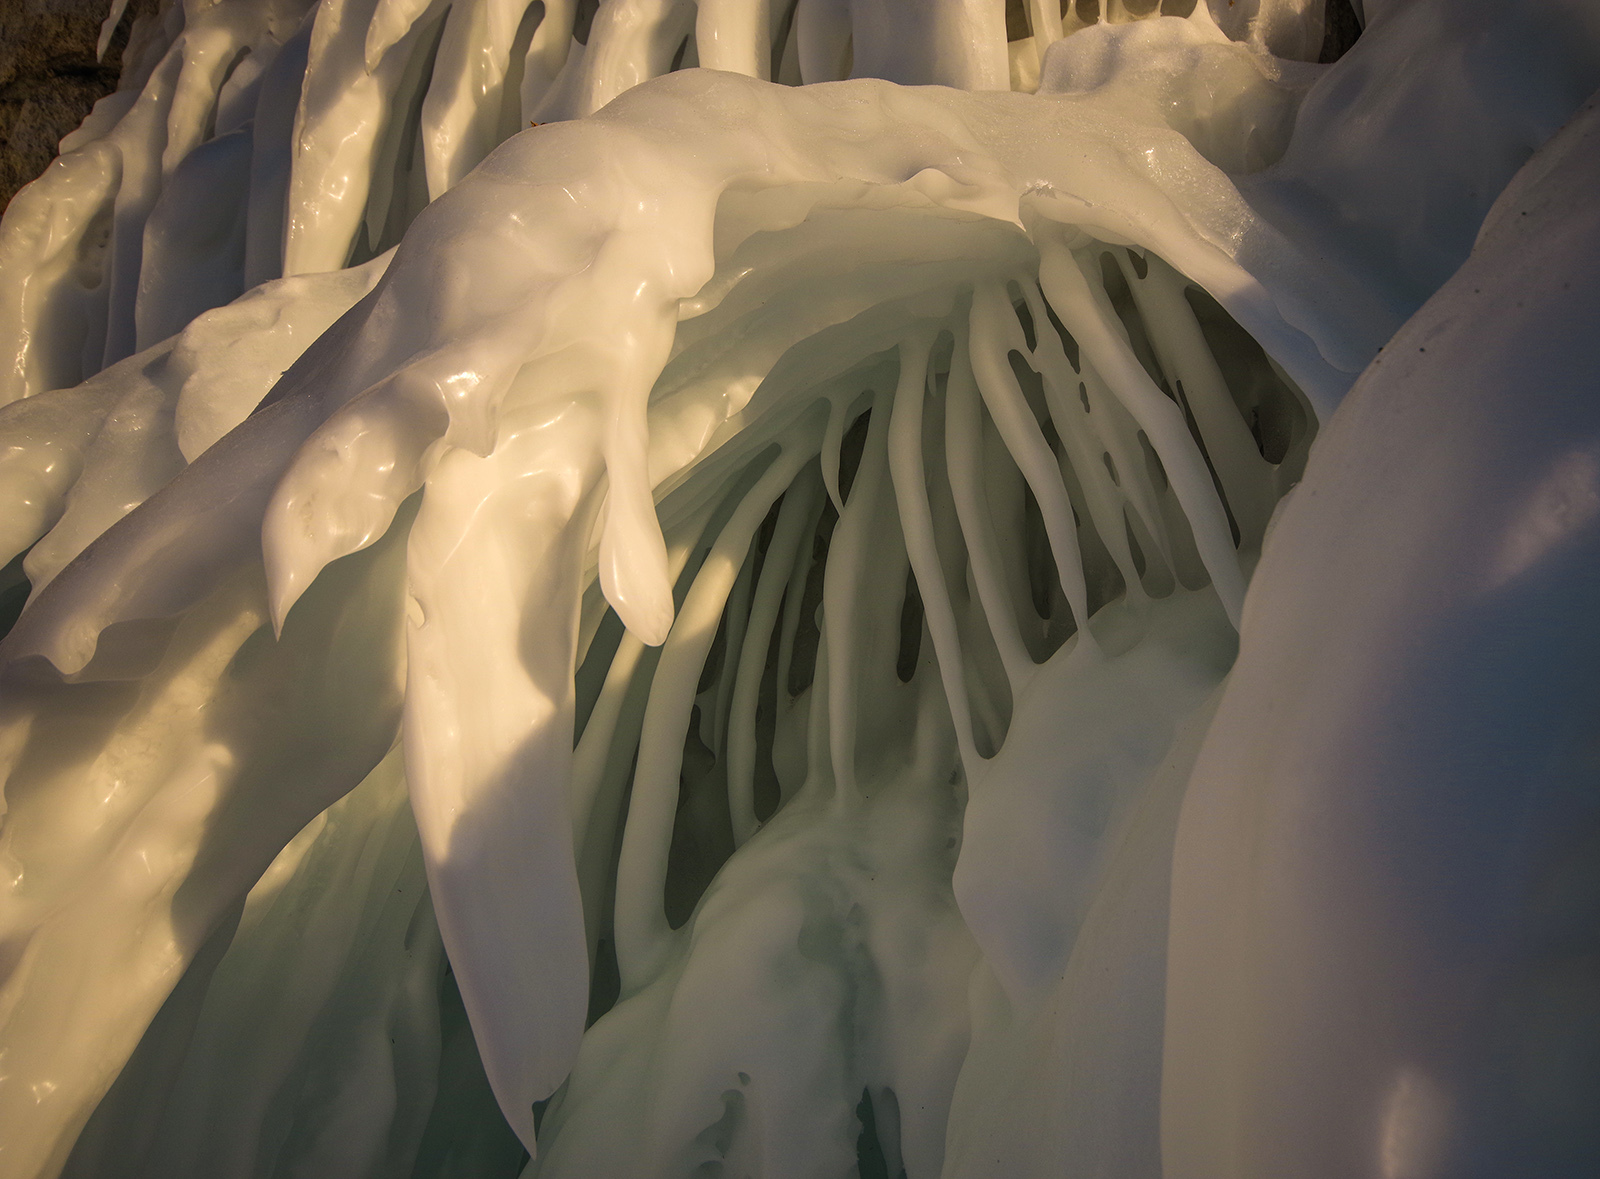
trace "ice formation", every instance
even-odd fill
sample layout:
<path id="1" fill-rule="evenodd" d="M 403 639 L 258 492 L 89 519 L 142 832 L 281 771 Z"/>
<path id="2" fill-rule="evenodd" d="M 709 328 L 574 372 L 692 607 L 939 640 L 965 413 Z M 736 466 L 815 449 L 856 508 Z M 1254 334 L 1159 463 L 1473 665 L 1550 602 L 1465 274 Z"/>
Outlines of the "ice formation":
<path id="1" fill-rule="evenodd" d="M 133 31 L 128 75 L 0 221 L 0 547 L 15 623 L 0 645 L 0 1176 L 933 1176 L 1406 1177 L 1591 1173 L 1596 1046 L 1593 602 L 1600 468 L 1592 385 L 1599 252 L 1600 12 L 1585 1 L 1366 0 L 1354 48 L 1325 65 L 1323 4 L 922 0 L 186 0 Z"/>

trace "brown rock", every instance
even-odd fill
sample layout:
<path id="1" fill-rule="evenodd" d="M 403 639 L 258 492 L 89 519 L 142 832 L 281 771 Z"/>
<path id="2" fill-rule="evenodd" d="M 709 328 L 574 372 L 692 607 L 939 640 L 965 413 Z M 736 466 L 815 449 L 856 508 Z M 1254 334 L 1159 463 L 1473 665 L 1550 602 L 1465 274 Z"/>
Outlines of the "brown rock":
<path id="1" fill-rule="evenodd" d="M 0 0 L 0 209 L 22 185 L 37 177 L 57 154 L 59 140 L 79 125 L 98 99 L 116 90 L 131 24 L 138 16 L 154 16 L 159 0 L 131 0 L 102 62 L 96 60 L 95 50 L 102 23 L 111 7 L 111 0 Z"/>

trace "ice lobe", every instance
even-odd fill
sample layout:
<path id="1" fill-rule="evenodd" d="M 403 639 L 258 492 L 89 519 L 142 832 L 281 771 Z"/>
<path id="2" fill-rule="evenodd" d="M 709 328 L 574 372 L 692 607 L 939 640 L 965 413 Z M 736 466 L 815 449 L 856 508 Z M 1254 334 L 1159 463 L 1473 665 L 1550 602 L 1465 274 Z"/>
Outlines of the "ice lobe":
<path id="1" fill-rule="evenodd" d="M 318 336 L 373 287 L 388 261 L 387 254 L 362 267 L 264 284 L 229 306 L 200 315 L 179 334 L 106 370 L 73 390 L 19 402 L 0 412 L 0 491 L 16 508 L 0 541 L 0 557 L 7 560 L 27 550 L 24 568 L 35 596 L 96 537 L 172 479 L 186 465 L 247 417 L 277 380 Z"/>
<path id="2" fill-rule="evenodd" d="M 387 513 L 427 477 L 429 490 L 415 537 L 484 534 L 498 560 L 547 533 L 551 545 L 585 545 L 598 472 L 560 459 L 600 451 L 607 480 L 598 558 L 599 581 L 624 621 L 645 641 L 660 641 L 672 619 L 665 553 L 649 483 L 669 479 L 710 445 L 720 424 L 762 399 L 754 385 L 707 383 L 652 388 L 672 352 L 680 301 L 701 291 L 713 274 L 712 215 L 721 191 L 807 191 L 806 185 L 902 186 L 898 202 L 924 218 L 998 210 L 1014 226 L 1017 197 L 1053 175 L 1051 202 L 1066 189 L 1095 211 L 1117 206 L 1116 225 L 1172 255 L 1226 273 L 1226 255 L 1150 189 L 1143 209 L 1121 155 L 1065 102 L 1042 112 L 1004 96 L 904 93 L 871 82 L 785 94 L 715 74 L 665 82 L 620 101 L 584 128 L 550 127 L 511 144 L 421 218 L 376 294 L 377 308 L 400 307 L 416 328 L 389 336 L 406 344 L 397 366 L 321 426 L 280 483 L 265 523 L 267 563 L 278 618 L 324 563 L 382 533 Z M 541 632 L 520 654 L 495 644 L 486 633 L 485 577 L 462 570 L 449 584 L 419 571 L 413 656 L 435 651 L 413 667 L 407 726 L 408 762 L 441 923 L 469 1009 L 481 1031 L 487 1065 L 509 1112 L 523 1110 L 564 1075 L 564 1050 L 532 1047 L 569 1042 L 581 1013 L 583 968 L 574 901 L 540 905 L 552 927 L 515 939 L 489 917 L 489 894 L 558 896 L 563 854 L 529 858 L 524 851 L 568 828 L 563 783 L 570 669 L 577 651 L 576 583 L 508 597 L 504 627 L 537 616 Z M 995 119 L 1045 119 L 1032 143 L 1078 134 L 1102 164 L 995 156 L 973 129 Z M 549 478 L 567 489 L 537 512 L 477 516 L 489 486 L 533 489 Z M 506 456 L 519 450 L 506 423 L 528 421 L 526 474 Z M 533 984 L 546 996 L 533 1031 L 520 997 Z M 661 408 L 647 437 L 667 455 L 646 454 L 646 394 Z M 544 979 L 565 954 L 566 991 Z M 483 691 L 486 704 L 466 708 L 457 694 Z M 452 862 L 470 860 L 474 870 L 454 884 Z M 456 841 L 470 814 L 472 855 Z M 489 863 L 500 865 L 494 890 L 481 887 Z M 741 341 L 741 355 L 760 354 L 759 335 Z M 671 157 L 652 147 L 663 140 L 678 147 Z M 526 698 L 526 708 L 487 704 Z"/>
<path id="3" fill-rule="evenodd" d="M 1600 8 L 1583 0 L 1562 0 L 1528 9 L 1491 0 L 1450 0 L 1441 3 L 1367 4 L 1370 27 L 1343 58 L 1314 81 L 1298 113 L 1293 136 L 1279 165 L 1238 181 L 1251 207 L 1317 256 L 1320 273 L 1332 284 L 1360 274 L 1368 329 L 1349 358 L 1332 358 L 1344 368 L 1360 368 L 1396 329 L 1463 262 L 1491 204 L 1514 175 L 1600 84 Z"/>
<path id="4" fill-rule="evenodd" d="M 1600 178 L 1600 110 L 1592 102 L 1524 168 L 1493 208 L 1471 258 L 1382 351 L 1332 421 L 1267 547 L 1247 601 L 1241 653 L 1189 787 L 1177 836 L 1162 1116 L 1165 1171 L 1176 1179 L 1262 1176 L 1589 1174 L 1598 1154 L 1585 1098 L 1594 1086 L 1593 864 L 1600 821 L 1592 788 L 1597 576 L 1596 457 L 1600 434 L 1589 361 L 1600 293 L 1590 261 L 1600 247 L 1600 219 L 1590 195 Z"/>
<path id="5" fill-rule="evenodd" d="M 885 258 L 923 257 L 942 240 L 947 260 L 920 273 L 936 292 L 1029 256 L 1020 210 L 1154 248 L 1240 310 L 1312 386 L 1330 381 L 1306 339 L 1273 318 L 1271 297 L 1229 261 L 1229 251 L 1253 223 L 1219 174 L 1178 134 L 1072 99 L 904 90 L 870 80 L 789 92 L 711 72 L 656 82 L 581 126 L 542 128 L 509 144 L 419 219 L 382 281 L 292 367 L 263 407 L 55 576 L 5 645 L 14 669 L 36 656 L 74 678 L 143 677 L 166 656 L 173 623 L 256 576 L 254 531 L 265 521 L 267 603 L 287 643 L 303 596 L 327 564 L 383 535 L 400 504 L 426 477 L 430 490 L 414 528 L 407 736 L 409 774 L 440 921 L 493 1081 L 514 1124 L 531 1139 L 526 1110 L 564 1076 L 581 1022 L 586 961 L 572 873 L 563 748 L 570 748 L 570 678 L 578 641 L 576 601 L 588 565 L 639 637 L 659 640 L 671 618 L 667 555 L 657 527 L 652 485 L 668 483 L 761 414 L 777 424 L 807 388 L 778 362 L 792 349 L 882 305 L 850 346 L 857 357 L 894 344 L 910 316 L 947 315 L 951 296 L 873 290 L 812 310 L 810 320 L 764 321 L 730 273 L 721 300 L 701 314 L 748 319 L 737 351 L 679 321 L 680 311 L 742 247 L 790 240 L 804 247 L 787 274 L 837 252 L 805 237 L 807 216 L 876 202 L 907 235 Z M 93 1066 L 61 1093 L 62 1131 L 109 1076 Z M 1176 169 L 1218 199 L 1185 212 L 1163 193 Z M 540 923 L 508 929 L 499 918 L 502 896 L 540 897 Z M 745 368 L 742 381 L 695 383 L 696 370 L 719 354 Z M 137 993 L 136 1027 L 170 983 L 162 972 Z M 606 499 L 599 551 L 589 546 L 603 470 Z M 157 940 L 180 966 L 197 942 Z M 204 911 L 221 913 L 239 892 L 224 884 Z M 30 825 L 19 810 L 7 831 L 19 849 Z M 240 608 L 258 621 L 266 604 L 243 589 Z M 54 1133 L 35 1109 L 26 1116 L 42 1144 Z M 382 732 L 384 709 L 351 731 Z M 192 875 L 179 855 L 168 888 Z M 1134 145 L 1157 144 L 1157 169 Z"/>

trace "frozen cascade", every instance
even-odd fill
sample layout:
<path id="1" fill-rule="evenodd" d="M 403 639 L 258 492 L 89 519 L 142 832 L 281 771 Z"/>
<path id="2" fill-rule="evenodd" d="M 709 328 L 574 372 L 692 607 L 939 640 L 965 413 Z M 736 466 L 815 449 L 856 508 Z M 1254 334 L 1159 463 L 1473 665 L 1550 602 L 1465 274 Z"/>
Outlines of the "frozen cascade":
<path id="1" fill-rule="evenodd" d="M 1547 1060 L 1547 1021 L 1593 1019 L 1574 992 L 1587 803 L 1570 796 L 1586 679 L 1497 765 L 1558 763 L 1474 834 L 1429 835 L 1447 801 L 1408 802 L 1441 747 L 1527 674 L 1509 653 L 1496 681 L 1461 672 L 1464 645 L 1493 619 L 1417 621 L 1415 603 L 1539 581 L 1502 610 L 1517 634 L 1579 601 L 1587 540 L 1596 467 L 1570 389 L 1596 242 L 1581 207 L 1594 114 L 1533 156 L 1600 82 L 1600 18 L 1578 0 L 1524 15 L 1485 0 L 1367 0 L 1356 47 L 1322 66 L 1323 4 L 1103 5 L 722 0 L 189 0 L 134 28 L 126 77 L 0 221 L 0 331 L 12 356 L 0 394 L 1 590 L 23 607 L 1 647 L 0 1176 L 514 1175 L 615 1176 L 1488 1174 L 1538 1141 L 1543 1174 L 1584 1174 L 1595 1140 L 1565 1112 L 1590 1073 Z M 1463 728 L 1378 743 L 1367 694 L 1401 691 L 1413 676 Z M 1394 350 L 1411 340 L 1448 356 L 1494 355 L 1475 383 L 1395 377 Z M 1516 829 L 1481 898 L 1441 887 L 1496 831 Z M 1473 280 L 1556 310 L 1502 324 L 1463 294 Z M 1500 428 L 1518 371 L 1543 374 L 1520 435 Z M 1521 942 L 1516 905 L 1529 887 L 1558 909 Z M 1400 329 L 1462 262 L 1495 197 L 1530 156 L 1462 272 Z M 1397 869 L 1388 818 L 1438 857 Z M 1509 511 L 1502 544 L 1473 548 L 1458 530 Z M 1330 1023 L 1383 1008 L 1359 1050 Z M 1434 992 L 1479 1022 L 1451 1031 L 1427 1011 Z M 1530 999 L 1483 998 L 1531 970 Z M 1409 664 L 1397 632 L 1434 635 Z M 1480 943 L 1478 973 L 1441 982 Z M 1407 525 L 1371 542 L 1388 504 Z"/>

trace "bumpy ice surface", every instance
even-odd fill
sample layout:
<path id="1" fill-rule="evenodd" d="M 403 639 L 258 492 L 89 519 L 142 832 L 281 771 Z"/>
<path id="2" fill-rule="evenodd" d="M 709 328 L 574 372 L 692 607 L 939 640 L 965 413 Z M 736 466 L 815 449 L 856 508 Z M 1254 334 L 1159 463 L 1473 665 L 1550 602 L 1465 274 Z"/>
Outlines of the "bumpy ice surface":
<path id="1" fill-rule="evenodd" d="M 1 644 L 0 1175 L 935 1175 L 1404 1176 L 1591 1173 L 1596 1032 L 1593 600 L 1600 477 L 1592 399 L 1596 177 L 1600 15 L 1578 0 L 1523 11 L 1481 0 L 1366 0 L 1353 48 L 1325 65 L 1323 9 L 1294 1 L 1171 7 L 901 2 L 226 0 L 170 5 L 130 43 L 131 72 L 1 222 L 0 559 L 16 622 Z"/>

